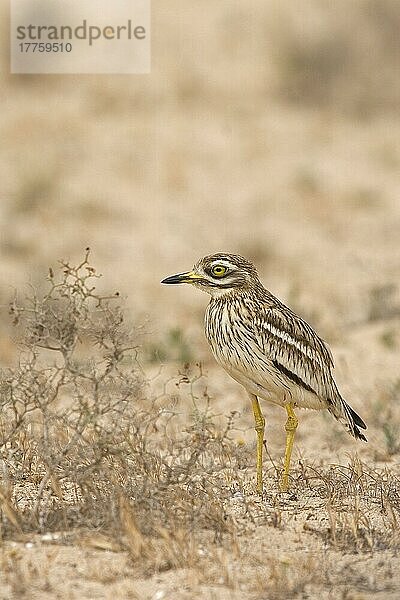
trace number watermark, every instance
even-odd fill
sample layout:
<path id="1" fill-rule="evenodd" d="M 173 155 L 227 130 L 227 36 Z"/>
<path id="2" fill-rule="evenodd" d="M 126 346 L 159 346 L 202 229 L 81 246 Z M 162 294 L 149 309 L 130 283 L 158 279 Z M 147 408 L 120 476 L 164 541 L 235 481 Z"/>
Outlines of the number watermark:
<path id="1" fill-rule="evenodd" d="M 37 52 L 72 52 L 72 43 L 65 43 L 50 42 L 44 43 L 42 42 L 38 43 L 24 42 L 20 42 L 19 47 L 21 52 Z"/>

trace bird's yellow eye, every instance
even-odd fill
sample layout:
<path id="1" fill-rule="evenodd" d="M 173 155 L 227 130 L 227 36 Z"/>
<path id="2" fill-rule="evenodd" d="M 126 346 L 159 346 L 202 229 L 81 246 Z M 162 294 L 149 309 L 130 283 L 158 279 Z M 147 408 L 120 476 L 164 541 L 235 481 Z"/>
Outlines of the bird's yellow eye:
<path id="1" fill-rule="evenodd" d="M 212 275 L 216 277 L 222 277 L 226 274 L 227 270 L 228 269 L 224 266 L 220 265 L 215 265 L 211 270 Z"/>

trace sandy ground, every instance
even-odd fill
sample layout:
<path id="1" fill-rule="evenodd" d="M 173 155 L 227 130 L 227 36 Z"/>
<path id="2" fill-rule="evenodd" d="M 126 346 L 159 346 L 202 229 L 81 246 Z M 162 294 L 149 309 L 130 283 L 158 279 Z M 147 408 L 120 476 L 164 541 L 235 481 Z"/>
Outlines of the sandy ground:
<path id="1" fill-rule="evenodd" d="M 202 361 L 215 414 L 240 411 L 236 441 L 254 449 L 251 411 L 242 389 L 214 364 L 201 330 L 207 297 L 188 287 L 164 288 L 158 282 L 167 275 L 189 269 L 201 256 L 220 250 L 242 254 L 254 261 L 266 286 L 314 325 L 333 348 L 338 382 L 346 398 L 368 423 L 368 444 L 354 443 L 327 414 L 301 413 L 293 461 L 324 468 L 347 464 L 356 454 L 368 468 L 398 473 L 399 398 L 400 296 L 399 284 L 400 180 L 399 62 L 398 47 L 390 45 L 392 27 L 400 18 L 397 2 L 342 3 L 329 7 L 316 2 L 235 3 L 225 2 L 153 2 L 153 67 L 151 76 L 10 77 L 4 54 L 1 78 L 0 151 L 0 302 L 2 306 L 0 364 L 14 365 L 18 355 L 6 308 L 14 289 L 31 284 L 40 288 L 48 268 L 62 258 L 79 258 L 87 245 L 92 248 L 92 261 L 104 275 L 104 286 L 121 292 L 135 321 L 146 325 L 143 365 L 150 378 L 161 362 L 166 366 L 154 385 L 180 370 L 182 363 Z M 35 535 L 1 541 L 0 598 L 143 599 L 330 598 L 391 600 L 400 597 L 398 549 L 387 541 L 368 550 L 326 543 L 318 528 L 329 528 L 327 507 L 303 492 L 276 500 L 273 479 L 267 484 L 268 493 L 262 501 L 253 494 L 254 471 L 243 470 L 239 501 L 234 490 L 226 508 L 238 519 L 236 546 L 215 548 L 204 533 L 205 566 L 139 574 L 126 552 L 97 547 L 76 537 L 54 541 Z M 272 459 L 279 462 L 284 446 L 284 414 L 280 409 L 266 406 L 267 442 Z M 245 502 L 260 509 L 260 523 L 246 520 Z M 273 502 L 279 502 L 281 526 L 270 525 Z M 367 503 L 363 510 L 374 520 L 376 510 Z M 266 478 L 273 468 L 266 458 Z M 182 419 L 192 411 L 187 404 Z"/>

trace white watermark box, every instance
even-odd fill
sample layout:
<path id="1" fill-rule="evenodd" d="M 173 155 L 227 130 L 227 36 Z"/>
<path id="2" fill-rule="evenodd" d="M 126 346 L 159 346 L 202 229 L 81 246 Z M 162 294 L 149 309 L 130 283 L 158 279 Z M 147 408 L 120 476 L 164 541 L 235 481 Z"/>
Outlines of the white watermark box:
<path id="1" fill-rule="evenodd" d="M 11 0 L 11 73 L 87 73 L 149 73 L 151 65 L 150 28 L 150 0 Z"/>

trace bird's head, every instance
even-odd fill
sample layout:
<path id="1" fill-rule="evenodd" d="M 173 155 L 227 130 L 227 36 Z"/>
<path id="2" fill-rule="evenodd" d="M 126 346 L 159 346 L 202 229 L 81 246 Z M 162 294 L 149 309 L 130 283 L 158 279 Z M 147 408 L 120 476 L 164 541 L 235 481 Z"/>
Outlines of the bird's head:
<path id="1" fill-rule="evenodd" d="M 259 284 L 257 272 L 253 264 L 244 258 L 238 255 L 221 253 L 217 253 L 203 258 L 194 265 L 193 270 L 168 277 L 160 282 L 166 284 L 171 284 L 188 283 L 193 285 L 215 297 L 223 295 L 230 292 L 239 291 L 244 291 Z"/>

